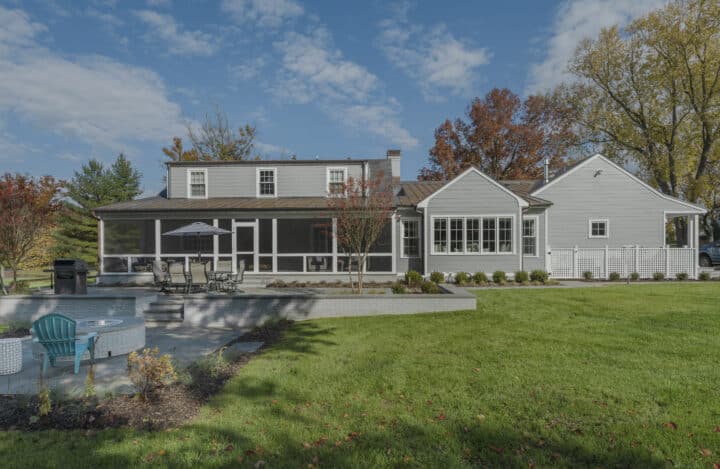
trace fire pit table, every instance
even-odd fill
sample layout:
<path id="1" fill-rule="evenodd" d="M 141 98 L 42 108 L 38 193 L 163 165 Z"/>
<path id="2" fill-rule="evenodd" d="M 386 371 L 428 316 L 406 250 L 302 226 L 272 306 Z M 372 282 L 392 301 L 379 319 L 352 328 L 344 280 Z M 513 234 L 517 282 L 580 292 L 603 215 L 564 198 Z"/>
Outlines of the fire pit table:
<path id="1" fill-rule="evenodd" d="M 76 334 L 81 335 L 90 332 L 96 332 L 97 336 L 95 340 L 95 358 L 99 359 L 128 354 L 145 346 L 145 322 L 143 318 L 131 317 L 124 317 L 120 318 L 94 318 L 77 321 Z M 39 359 L 43 351 L 42 345 L 33 343 L 33 358 Z M 73 357 L 59 357 L 58 360 L 73 360 Z M 90 359 L 89 352 L 85 352 L 83 360 Z"/>
<path id="2" fill-rule="evenodd" d="M 14 374 L 20 372 L 22 368 L 22 340 L 18 338 L 9 338 L 5 339 L 0 339 L 0 375 Z"/>

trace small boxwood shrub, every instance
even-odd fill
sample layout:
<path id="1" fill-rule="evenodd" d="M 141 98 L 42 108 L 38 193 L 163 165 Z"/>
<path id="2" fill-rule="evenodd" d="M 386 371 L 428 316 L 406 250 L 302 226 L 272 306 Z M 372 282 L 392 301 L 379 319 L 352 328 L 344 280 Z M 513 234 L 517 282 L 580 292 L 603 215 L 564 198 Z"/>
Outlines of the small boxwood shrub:
<path id="1" fill-rule="evenodd" d="M 655 272 L 653 275 L 653 280 L 658 281 L 660 281 L 664 279 L 665 278 L 665 274 L 662 272 Z"/>
<path id="2" fill-rule="evenodd" d="M 609 280 L 612 281 L 618 281 L 621 279 L 621 275 L 617 272 L 611 272 L 608 277 Z"/>
<path id="3" fill-rule="evenodd" d="M 525 271 L 519 271 L 515 272 L 514 277 L 515 282 L 520 283 L 527 283 L 529 280 L 529 274 Z"/>
<path id="4" fill-rule="evenodd" d="M 423 281 L 421 285 L 421 290 L 423 293 L 430 294 L 436 294 L 440 292 L 438 285 L 438 284 L 432 281 Z"/>
<path id="5" fill-rule="evenodd" d="M 547 272 L 543 270 L 537 269 L 538 270 L 533 270 L 530 274 L 530 278 L 533 282 L 537 282 L 546 283 L 548 280 L 549 276 Z"/>
<path id="6" fill-rule="evenodd" d="M 583 278 L 588 281 L 593 279 L 593 275 L 592 271 L 584 271 L 582 275 Z"/>
<path id="7" fill-rule="evenodd" d="M 473 282 L 478 285 L 487 283 L 488 281 L 487 275 L 483 272 L 478 272 L 473 275 Z"/>
<path id="8" fill-rule="evenodd" d="M 422 283 L 423 279 L 422 275 L 418 272 L 413 270 L 409 270 L 405 275 L 405 281 L 408 286 L 412 288 L 418 287 Z"/>
<path id="9" fill-rule="evenodd" d="M 688 280 L 688 274 L 685 272 L 680 272 L 676 274 L 676 279 L 680 281 L 683 281 Z"/>
<path id="10" fill-rule="evenodd" d="M 708 281 L 712 278 L 711 277 L 709 272 L 701 272 L 699 275 L 699 280 L 704 281 Z"/>
<path id="11" fill-rule="evenodd" d="M 506 274 L 504 271 L 498 270 L 493 273 L 493 282 L 497 284 L 505 284 L 507 279 Z"/>
<path id="12" fill-rule="evenodd" d="M 406 289 L 405 285 L 401 282 L 399 281 L 395 281 L 391 287 L 392 292 L 395 294 L 402 294 L 406 293 Z"/>
<path id="13" fill-rule="evenodd" d="M 441 272 L 432 272 L 430 276 L 430 281 L 436 284 L 443 283 L 445 280 L 445 275 Z"/>
<path id="14" fill-rule="evenodd" d="M 458 272 L 455 276 L 455 283 L 460 286 L 466 285 L 470 281 L 470 277 L 468 273 L 464 272 Z"/>
<path id="15" fill-rule="evenodd" d="M 637 272 L 632 272 L 629 276 L 630 280 L 633 281 L 638 281 L 640 277 L 640 274 Z"/>

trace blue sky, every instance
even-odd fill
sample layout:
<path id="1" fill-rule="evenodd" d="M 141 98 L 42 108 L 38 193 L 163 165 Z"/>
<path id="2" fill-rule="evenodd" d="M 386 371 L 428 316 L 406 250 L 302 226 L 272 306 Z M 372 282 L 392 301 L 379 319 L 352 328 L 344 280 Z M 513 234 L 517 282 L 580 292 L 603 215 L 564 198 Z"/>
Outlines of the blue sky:
<path id="1" fill-rule="evenodd" d="M 497 87 L 507 87 L 522 95 L 543 90 L 567 79 L 565 64 L 579 40 L 611 24 L 622 24 L 662 4 L 664 0 L 460 1 L 427 2 L 258 0 L 104 0 L 63 2 L 59 0 L 0 0 L 0 170 L 68 178 L 91 156 L 107 162 L 123 151 L 143 173 L 143 188 L 147 194 L 161 190 L 164 171 L 161 148 L 220 105 L 234 126 L 249 122 L 257 127 L 257 150 L 266 158 L 287 158 L 291 153 L 303 158 L 383 157 L 387 148 L 403 149 L 403 178 L 414 180 L 433 142 L 433 131 L 444 119 L 461 116 L 471 99 Z"/>

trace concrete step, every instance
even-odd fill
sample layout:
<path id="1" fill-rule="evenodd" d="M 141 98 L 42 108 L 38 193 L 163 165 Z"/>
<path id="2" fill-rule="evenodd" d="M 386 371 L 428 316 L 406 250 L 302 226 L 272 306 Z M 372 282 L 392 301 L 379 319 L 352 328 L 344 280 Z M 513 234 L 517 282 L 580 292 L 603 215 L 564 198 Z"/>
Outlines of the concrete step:
<path id="1" fill-rule="evenodd" d="M 144 311 L 144 315 L 146 322 L 183 322 L 184 316 L 184 303 L 182 299 L 161 298 L 149 304 L 147 309 Z"/>
<path id="2" fill-rule="evenodd" d="M 152 312 L 146 311 L 144 314 L 146 323 L 167 323 L 171 322 L 178 323 L 182 323 L 184 320 L 182 313 L 174 313 Z"/>

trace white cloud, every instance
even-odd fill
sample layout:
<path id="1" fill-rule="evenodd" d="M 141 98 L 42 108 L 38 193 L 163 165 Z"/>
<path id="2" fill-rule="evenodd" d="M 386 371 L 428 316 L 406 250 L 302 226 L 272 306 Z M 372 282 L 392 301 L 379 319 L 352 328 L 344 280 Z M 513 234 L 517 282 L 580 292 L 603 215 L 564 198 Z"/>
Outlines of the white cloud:
<path id="1" fill-rule="evenodd" d="M 456 39 L 446 26 L 441 24 L 430 28 L 410 23 L 407 14 L 409 6 L 405 4 L 399 7 L 395 16 L 380 23 L 381 32 L 378 41 L 378 45 L 392 65 L 399 67 L 411 78 L 417 82 L 425 98 L 432 100 L 442 99 L 442 94 L 446 92 L 456 95 L 470 95 L 478 78 L 478 69 L 489 62 L 490 55 L 486 48 L 476 47 Z"/>
<path id="2" fill-rule="evenodd" d="M 302 34 L 295 32 L 287 33 L 283 40 L 275 43 L 275 47 L 281 54 L 282 69 L 278 74 L 278 78 L 271 90 L 278 99 L 300 104 L 313 103 L 342 125 L 381 137 L 406 148 L 412 148 L 418 145 L 418 141 L 401 125 L 399 117 L 399 106 L 394 99 L 382 99 L 379 95 L 380 79 L 364 67 L 343 57 L 342 53 L 332 45 L 332 38 L 325 28 L 319 27 L 309 34 Z"/>
<path id="3" fill-rule="evenodd" d="M 555 18 L 552 34 L 547 43 L 547 53 L 543 61 L 532 65 L 529 72 L 527 93 L 541 92 L 573 77 L 567 71 L 567 65 L 580 41 L 585 38 L 597 36 L 602 28 L 608 27 L 618 24 L 622 26 L 626 25 L 634 19 L 666 3 L 666 0 L 567 0 L 560 6 Z"/>
<path id="4" fill-rule="evenodd" d="M 181 27 L 177 23 L 174 18 L 170 15 L 158 13 L 150 10 L 142 10 L 133 12 L 136 16 L 149 26 L 148 37 L 156 37 L 166 42 L 168 46 L 168 50 L 171 54 L 192 55 L 211 55 L 216 51 L 217 46 L 211 35 L 200 31 L 181 31 Z"/>
<path id="5" fill-rule="evenodd" d="M 131 66 L 99 56 L 68 58 L 59 55 L 39 45 L 33 38 L 43 27 L 31 22 L 28 16 L 21 12 L 0 7 L 0 31 L 7 31 L 11 25 L 20 35 L 8 39 L 7 34 L 0 38 L 0 49 L 6 53 L 0 55 L 0 110 L 22 118 L 38 126 L 64 136 L 74 136 L 87 143 L 108 146 L 124 145 L 129 141 L 165 141 L 172 135 L 183 130 L 181 108 L 169 100 L 162 79 L 154 72 L 144 68 Z"/>
<path id="6" fill-rule="evenodd" d="M 258 76 L 265 65 L 265 59 L 261 56 L 259 56 L 243 62 L 244 63 L 228 66 L 230 73 L 233 78 L 241 80 L 248 80 Z"/>
<path id="7" fill-rule="evenodd" d="M 230 14 L 236 21 L 244 23 L 252 23 L 262 27 L 277 28 L 285 22 L 302 16 L 304 12 L 302 6 L 293 0 L 223 0 L 221 4 L 221 9 L 225 12 Z"/>
<path id="8" fill-rule="evenodd" d="M 146 0 L 147 5 L 151 7 L 169 7 L 171 4 L 171 0 Z"/>
<path id="9" fill-rule="evenodd" d="M 281 146 L 260 141 L 256 141 L 254 144 L 259 153 L 264 156 L 279 157 L 288 156 L 292 154 L 292 153 L 288 148 Z"/>

